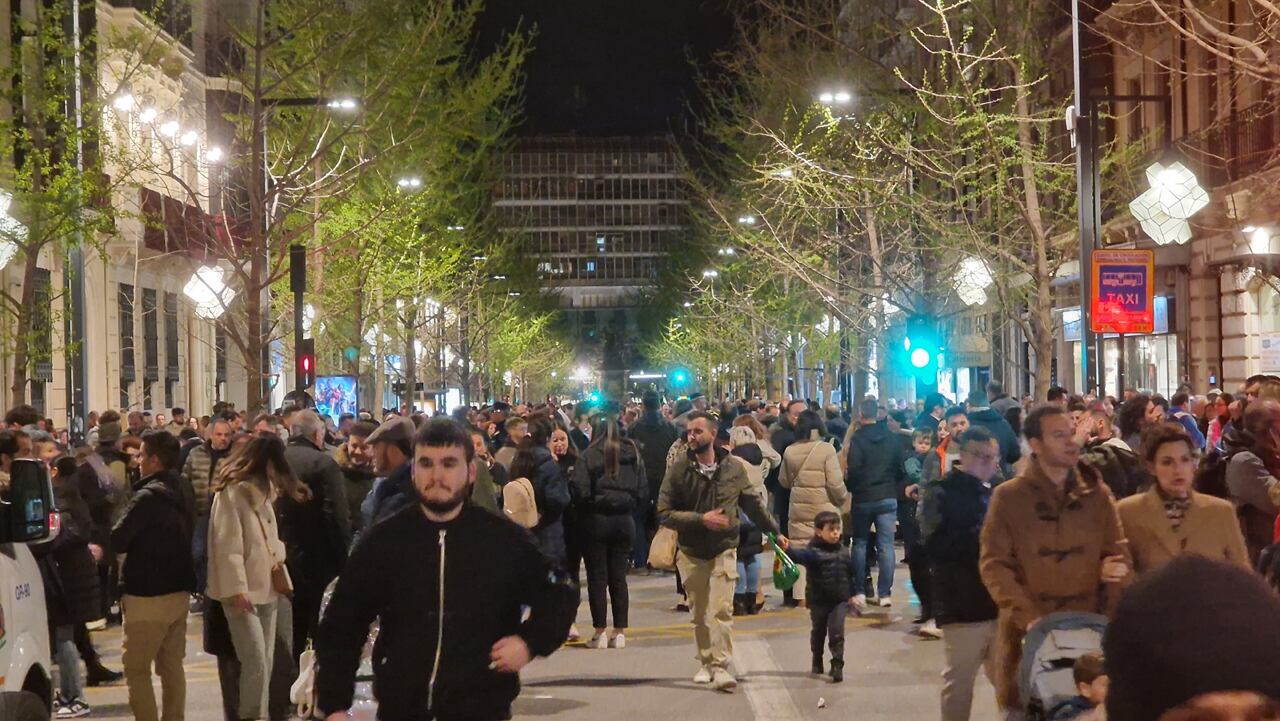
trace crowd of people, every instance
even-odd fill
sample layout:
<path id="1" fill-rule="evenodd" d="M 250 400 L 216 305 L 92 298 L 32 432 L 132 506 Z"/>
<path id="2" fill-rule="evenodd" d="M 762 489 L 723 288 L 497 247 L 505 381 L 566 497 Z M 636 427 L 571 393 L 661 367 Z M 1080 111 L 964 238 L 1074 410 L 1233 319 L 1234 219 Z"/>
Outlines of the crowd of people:
<path id="1" fill-rule="evenodd" d="M 624 649 L 629 621 L 628 575 L 674 569 L 678 611 L 688 611 L 694 624 L 698 683 L 732 692 L 733 617 L 761 612 L 767 588 L 761 568 L 773 544 L 799 565 L 800 578 L 780 599 L 784 607 L 806 607 L 811 618 L 812 673 L 844 678 L 844 618 L 895 605 L 896 542 L 901 544 L 920 612 L 914 633 L 943 642 L 946 664 L 940 705 L 943 721 L 967 721 L 979 670 L 992 679 L 1003 714 L 1017 719 L 1026 707 L 1017 678 L 1024 637 L 1045 617 L 1062 612 L 1114 613 L 1144 584 L 1178 583 L 1164 578 L 1183 556 L 1214 559 L 1275 588 L 1280 580 L 1280 378 L 1258 375 L 1233 394 L 1077 396 L 1055 387 L 1042 402 L 1012 399 L 995 382 L 956 403 L 934 393 L 914 405 L 865 399 L 848 418 L 838 408 L 801 400 L 662 398 L 652 391 L 625 405 L 495 404 L 431 418 L 407 409 L 329 419 L 301 407 L 252 415 L 222 404 L 207 416 L 92 413 L 86 444 L 75 447 L 27 405 L 10 410 L 0 431 L 0 471 L 21 456 L 48 462 L 63 520 L 58 540 L 39 551 L 59 679 L 55 713 L 60 719 L 88 715 L 82 686 L 125 682 L 136 719 L 180 721 L 185 705 L 185 633 L 190 612 L 204 614 L 205 649 L 216 657 L 226 719 L 287 719 L 302 652 L 314 643 L 319 662 L 314 697 L 319 711 L 338 717 L 352 704 L 354 675 L 372 621 L 382 624 L 374 654 L 379 704 L 391 714 L 424 709 L 440 718 L 505 719 L 524 664 L 575 638 L 583 566 L 592 649 Z M 1120 708 L 1130 697 L 1113 683 L 1113 704 L 1099 678 L 1125 676 L 1109 653 L 1079 663 L 1080 696 L 1054 718 Z M 123 674 L 101 666 L 89 630 L 123 624 Z M 448 634 L 444 609 L 473 629 L 466 640 Z M 430 549 L 423 564 L 403 564 L 397 554 L 405 547 Z M 159 707 L 152 689 L 152 669 L 162 682 Z"/>

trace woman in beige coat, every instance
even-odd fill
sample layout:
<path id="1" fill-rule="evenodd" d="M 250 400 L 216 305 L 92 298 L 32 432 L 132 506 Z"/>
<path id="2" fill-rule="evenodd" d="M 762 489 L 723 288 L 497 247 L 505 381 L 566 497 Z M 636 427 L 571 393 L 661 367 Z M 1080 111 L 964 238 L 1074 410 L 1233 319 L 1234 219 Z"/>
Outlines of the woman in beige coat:
<path id="1" fill-rule="evenodd" d="M 1156 481 L 1148 491 L 1122 500 L 1117 507 L 1136 573 L 1140 576 L 1153 570 L 1180 554 L 1192 553 L 1250 568 L 1248 556 L 1233 504 L 1228 501 L 1196 492 L 1192 488 L 1197 459 L 1190 437 L 1179 424 L 1160 424 L 1144 432 L 1141 452 L 1149 472 Z"/>
<path id="2" fill-rule="evenodd" d="M 278 603 L 291 603 L 273 578 L 273 572 L 288 577 L 285 568 L 285 546 L 279 535 L 272 501 L 281 493 L 301 502 L 310 499 L 309 490 L 294 477 L 284 457 L 284 444 L 277 436 L 255 437 L 221 464 L 213 484 L 214 495 L 209 528 L 209 554 L 208 597 L 222 604 L 240 667 L 239 690 L 239 719 L 266 719 L 270 671 L 272 667 Z"/>
<path id="3" fill-rule="evenodd" d="M 804 411 L 800 415 L 795 427 L 795 442 L 785 450 L 779 481 L 783 487 L 791 489 L 788 536 L 794 545 L 811 540 L 814 535 L 814 519 L 821 511 L 830 511 L 839 514 L 847 509 L 849 498 L 835 447 L 822 439 L 825 432 L 825 422 L 815 411 Z M 801 565 L 801 576 L 793 588 L 794 597 L 802 602 L 805 598 L 805 571 Z"/>

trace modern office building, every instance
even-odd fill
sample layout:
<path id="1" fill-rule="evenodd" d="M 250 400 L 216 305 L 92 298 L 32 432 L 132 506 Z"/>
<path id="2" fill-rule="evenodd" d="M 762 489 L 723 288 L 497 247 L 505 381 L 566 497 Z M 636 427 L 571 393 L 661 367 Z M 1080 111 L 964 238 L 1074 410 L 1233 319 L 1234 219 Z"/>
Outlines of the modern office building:
<path id="1" fill-rule="evenodd" d="M 539 136 L 522 140 L 505 160 L 504 174 L 495 192 L 495 204 L 503 231 L 518 234 L 536 260 L 539 277 L 559 294 L 569 328 L 586 354 L 601 354 L 605 369 L 610 368 L 609 355 L 627 355 L 626 349 L 636 333 L 636 309 L 654 288 L 670 254 L 681 247 L 689 234 L 688 198 L 681 153 L 671 136 L 589 138 L 569 136 Z"/>

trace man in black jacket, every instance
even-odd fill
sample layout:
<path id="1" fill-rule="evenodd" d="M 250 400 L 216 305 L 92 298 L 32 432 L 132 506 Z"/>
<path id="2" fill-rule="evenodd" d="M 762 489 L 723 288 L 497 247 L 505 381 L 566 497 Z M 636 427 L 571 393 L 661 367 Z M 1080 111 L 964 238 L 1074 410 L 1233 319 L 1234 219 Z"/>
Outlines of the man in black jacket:
<path id="1" fill-rule="evenodd" d="M 285 459 L 296 477 L 308 487 L 312 498 L 304 504 L 285 496 L 276 501 L 281 536 L 286 545 L 288 566 L 294 587 L 293 608 L 293 654 L 295 659 L 304 648 L 318 618 L 321 598 L 326 587 L 342 570 L 351 538 L 349 511 L 346 496 L 346 481 L 336 461 L 322 449 L 326 426 L 314 410 L 303 410 L 293 414 Z"/>
<path id="2" fill-rule="evenodd" d="M 867 547 L 873 522 L 875 526 L 878 574 L 877 595 L 881 606 L 890 607 L 895 562 L 894 549 L 894 531 L 897 520 L 897 505 L 907 481 L 905 467 L 906 451 L 898 435 L 889 429 L 887 423 L 877 421 L 879 409 L 876 399 L 866 399 L 859 404 L 859 427 L 850 437 L 846 483 L 851 495 L 850 532 L 853 542 L 855 579 L 859 582 L 867 575 Z M 853 595 L 853 605 L 858 612 L 865 610 L 867 599 L 864 593 Z"/>
<path id="3" fill-rule="evenodd" d="M 1021 457 L 1021 447 L 1017 436 L 1008 422 L 1003 416 L 988 404 L 986 391 L 974 389 L 967 398 L 967 414 L 970 427 L 983 427 L 993 435 L 999 444 L 1001 456 L 1001 471 L 1005 478 L 1013 478 L 1013 466 Z"/>
<path id="4" fill-rule="evenodd" d="M 498 721 L 511 718 L 511 704 L 519 692 L 518 672 L 535 656 L 548 656 L 564 642 L 576 610 L 577 593 L 564 577 L 554 578 L 529 533 L 513 523 L 465 503 L 475 478 L 474 451 L 466 430 L 451 419 L 439 418 L 426 422 L 414 438 L 413 482 L 420 501 L 373 527 L 355 549 L 321 621 L 315 644 L 319 669 L 316 684 L 318 710 L 331 721 L 348 720 L 355 676 L 370 624 L 377 618 L 382 626 L 373 652 L 374 684 L 381 719 L 465 719 L 469 721 Z"/>
<path id="5" fill-rule="evenodd" d="M 661 401 L 656 392 L 650 391 L 644 394 L 642 401 L 644 412 L 628 430 L 628 436 L 637 443 L 646 474 L 649 492 L 646 501 L 636 508 L 636 534 L 633 546 L 633 562 L 636 568 L 645 568 L 648 560 L 648 550 L 653 535 L 657 528 L 655 509 L 657 498 L 665 472 L 667 453 L 679 436 L 673 424 L 662 416 L 660 411 Z"/>
<path id="6" fill-rule="evenodd" d="M 943 627 L 946 663 L 941 699 L 942 721 L 969 721 L 974 685 L 979 668 L 984 668 L 989 679 L 994 679 L 994 644 L 998 609 L 986 589 L 979 571 L 980 537 L 991 495 L 993 482 L 998 476 L 1000 453 L 997 440 L 986 428 L 974 427 L 964 432 L 957 441 L 960 447 L 960 468 L 951 470 L 940 481 L 926 486 L 921 504 L 921 522 L 926 548 L 933 565 L 935 610 L 938 624 Z"/>
<path id="7" fill-rule="evenodd" d="M 110 535 L 113 549 L 126 555 L 122 572 L 123 598 L 123 662 L 130 706 L 135 718 L 141 721 L 159 721 L 151 676 L 153 662 L 161 679 L 164 721 L 178 721 L 183 718 L 185 703 L 185 677 L 183 664 L 190 594 L 195 591 L 195 574 L 190 551 L 195 512 L 189 486 L 182 482 L 175 469 L 180 451 L 178 439 L 164 431 L 148 431 L 143 435 L 140 456 L 141 477 L 131 501 Z"/>

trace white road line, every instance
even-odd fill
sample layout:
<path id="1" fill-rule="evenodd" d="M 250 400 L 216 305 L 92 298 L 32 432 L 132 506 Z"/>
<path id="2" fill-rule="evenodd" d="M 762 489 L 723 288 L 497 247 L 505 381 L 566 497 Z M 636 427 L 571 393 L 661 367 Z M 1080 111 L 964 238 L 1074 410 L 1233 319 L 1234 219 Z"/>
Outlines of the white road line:
<path id="1" fill-rule="evenodd" d="M 785 679 L 777 674 L 781 669 L 764 638 L 751 636 L 735 638 L 734 649 L 735 664 L 742 681 L 739 688 L 743 689 L 753 712 L 755 721 L 800 721 L 804 718 L 786 686 Z"/>

